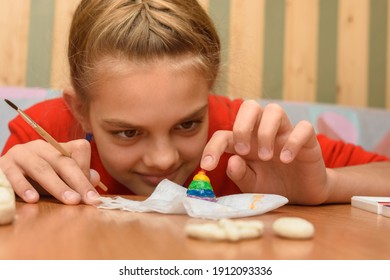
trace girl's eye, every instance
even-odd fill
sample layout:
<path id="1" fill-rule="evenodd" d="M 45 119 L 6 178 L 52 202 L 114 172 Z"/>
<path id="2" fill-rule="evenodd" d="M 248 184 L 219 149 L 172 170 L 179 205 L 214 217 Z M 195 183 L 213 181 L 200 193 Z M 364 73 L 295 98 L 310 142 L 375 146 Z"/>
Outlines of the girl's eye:
<path id="1" fill-rule="evenodd" d="M 135 137 L 141 134 L 140 133 L 140 132 L 136 130 L 124 130 L 126 131 L 122 131 L 115 133 L 120 137 L 126 139 L 130 139 Z"/>
<path id="2" fill-rule="evenodd" d="M 191 131 L 197 128 L 201 122 L 199 121 L 189 121 L 182 123 L 177 126 L 176 129 L 178 130 L 187 131 Z"/>

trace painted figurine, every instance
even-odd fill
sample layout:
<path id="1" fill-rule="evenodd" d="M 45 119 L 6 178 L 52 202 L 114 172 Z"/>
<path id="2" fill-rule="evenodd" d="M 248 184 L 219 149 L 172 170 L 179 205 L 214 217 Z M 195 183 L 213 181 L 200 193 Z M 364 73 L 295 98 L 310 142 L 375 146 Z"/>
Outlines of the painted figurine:
<path id="1" fill-rule="evenodd" d="M 187 196 L 201 199 L 215 202 L 216 201 L 216 197 L 212 187 L 210 183 L 210 179 L 209 178 L 205 173 L 205 171 L 201 170 L 194 177 L 187 190 Z"/>

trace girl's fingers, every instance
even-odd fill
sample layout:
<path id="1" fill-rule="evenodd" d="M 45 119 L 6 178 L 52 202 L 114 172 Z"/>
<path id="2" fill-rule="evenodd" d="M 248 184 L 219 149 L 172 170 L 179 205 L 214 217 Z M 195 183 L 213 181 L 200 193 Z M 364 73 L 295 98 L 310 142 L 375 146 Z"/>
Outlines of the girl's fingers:
<path id="1" fill-rule="evenodd" d="M 257 130 L 258 123 L 262 113 L 262 109 L 259 103 L 253 100 L 245 100 L 242 104 L 236 117 L 233 128 L 233 135 L 235 152 L 241 155 L 245 155 L 249 153 L 251 148 L 252 137 L 253 133 Z"/>
<path id="2" fill-rule="evenodd" d="M 82 201 L 88 204 L 92 204 L 95 203 L 99 196 L 97 192 L 92 184 L 89 179 L 90 177 L 90 171 L 88 168 L 88 177 L 86 177 L 85 173 L 81 170 L 77 162 L 72 158 L 62 156 L 58 158 L 58 159 L 55 165 L 53 165 L 53 169 L 55 172 L 65 184 L 67 186 L 81 196 Z"/>
<path id="3" fill-rule="evenodd" d="M 2 169 L 4 173 L 11 185 L 16 194 L 24 201 L 28 203 L 36 203 L 39 199 L 39 195 L 38 193 L 33 187 L 23 174 L 16 168 L 11 166 L 6 168 L 7 167 L 2 166 Z"/>
<path id="4" fill-rule="evenodd" d="M 253 183 L 256 179 L 256 175 L 253 170 L 250 169 L 244 159 L 237 155 L 234 155 L 229 158 L 227 170 L 227 174 L 232 181 L 239 187 L 242 192 L 251 192 L 251 189 L 253 189 Z"/>
<path id="5" fill-rule="evenodd" d="M 61 144 L 64 148 L 66 150 L 70 152 L 71 153 L 71 157 L 77 164 L 87 178 L 89 178 L 90 174 L 91 149 L 90 143 L 86 140 L 84 139 L 80 139 L 76 140 Z"/>
<path id="6" fill-rule="evenodd" d="M 221 155 L 225 152 L 239 155 L 248 160 L 262 160 L 266 161 L 271 159 L 274 155 L 276 142 L 278 145 L 277 153 L 281 151 L 289 134 L 294 129 L 284 110 L 278 104 L 269 104 L 263 110 L 259 104 L 255 101 L 245 101 L 241 106 L 233 127 L 232 131 L 216 131 L 207 144 L 204 150 L 201 162 L 201 168 L 208 170 L 213 170 L 217 165 Z M 284 153 L 286 155 L 288 152 L 288 148 Z"/>
<path id="7" fill-rule="evenodd" d="M 60 178 L 55 170 L 51 164 L 45 160 L 39 157 L 29 157 L 28 158 L 23 166 L 23 169 L 29 177 L 57 199 L 66 204 L 77 204 L 81 202 L 81 197 L 79 193 L 67 185 L 64 180 Z M 62 168 L 67 168 L 67 166 L 61 158 L 64 156 L 58 155 L 57 163 L 64 164 Z M 82 173 L 81 171 L 78 172 Z"/>
<path id="8" fill-rule="evenodd" d="M 277 137 L 279 138 L 288 133 L 293 129 L 292 125 L 285 112 L 282 107 L 276 104 L 270 104 L 265 107 L 263 112 L 261 118 L 257 133 L 258 149 L 258 157 L 262 160 L 269 160 L 273 157 L 275 150 L 275 142 Z"/>
<path id="9" fill-rule="evenodd" d="M 19 196 L 27 202 L 36 202 L 39 198 L 37 191 L 29 181 L 30 179 L 37 183 L 49 193 L 62 202 L 66 204 L 77 204 L 80 200 L 80 195 L 68 187 L 57 175 L 50 164 L 35 151 L 42 154 L 42 151 L 52 153 L 55 149 L 42 140 L 39 140 L 22 145 L 17 145 L 10 149 L 1 159 L 1 165 L 3 170 L 10 182 L 17 195 Z M 57 157 L 61 157 L 56 150 Z"/>
<path id="10" fill-rule="evenodd" d="M 42 140 L 36 140 L 23 145 L 18 145 L 9 150 L 4 157 L 8 157 L 14 166 L 12 174 L 7 175 L 15 178 L 12 183 L 18 195 L 29 201 L 35 201 L 32 198 L 28 199 L 25 192 L 28 190 L 27 194 L 32 194 L 33 186 L 26 180 L 22 180 L 21 176 L 29 177 L 46 191 L 65 204 L 77 204 L 82 201 L 88 204 L 95 204 L 99 196 L 90 180 L 90 170 L 89 166 L 90 154 L 89 144 L 84 142 L 83 140 L 65 144 L 61 144 L 72 154 L 72 158 L 64 156 L 57 151 L 54 147 Z"/>
<path id="11" fill-rule="evenodd" d="M 307 121 L 300 121 L 295 127 L 288 137 L 288 138 L 280 154 L 280 160 L 284 163 L 289 163 L 293 161 L 298 154 L 302 149 L 303 147 L 312 148 L 318 146 L 315 131 L 311 123 Z"/>
<path id="12" fill-rule="evenodd" d="M 214 169 L 217 165 L 221 156 L 225 152 L 230 152 L 230 153 L 234 152 L 233 143 L 233 131 L 223 131 L 221 130 L 214 133 L 211 138 L 206 145 L 204 149 L 200 165 L 202 168 L 209 171 Z"/>
<path id="13" fill-rule="evenodd" d="M 269 104 L 263 108 L 261 107 L 259 103 L 253 100 L 248 100 L 243 102 L 237 115 L 233 128 L 234 149 L 236 154 L 249 157 L 246 158 L 264 160 L 266 161 L 272 159 L 275 153 L 276 145 L 279 145 L 277 151 L 279 152 L 284 143 L 283 142 L 287 137 L 285 136 L 292 131 L 293 127 L 287 115 L 282 107 L 277 104 Z"/>
<path id="14" fill-rule="evenodd" d="M 95 170 L 94 169 L 90 169 L 90 181 L 93 186 L 97 186 L 98 185 L 100 181 L 100 177 L 99 173 Z"/>
<path id="15" fill-rule="evenodd" d="M 96 183 L 96 175 L 92 181 L 91 174 L 90 164 L 91 156 L 91 150 L 90 143 L 83 139 L 71 141 L 65 144 L 62 144 L 66 150 L 70 151 L 72 158 L 69 168 L 65 169 L 61 168 L 58 172 L 68 185 L 82 195 L 82 199 L 85 203 L 90 204 L 94 204 L 98 201 L 99 195 L 94 187 L 99 183 L 100 179 L 99 175 L 97 174 L 98 181 Z M 76 166 L 70 166 L 74 164 L 72 163 L 76 163 Z M 82 172 L 82 175 L 78 170 L 79 168 Z M 73 173 L 74 170 L 77 173 Z"/>

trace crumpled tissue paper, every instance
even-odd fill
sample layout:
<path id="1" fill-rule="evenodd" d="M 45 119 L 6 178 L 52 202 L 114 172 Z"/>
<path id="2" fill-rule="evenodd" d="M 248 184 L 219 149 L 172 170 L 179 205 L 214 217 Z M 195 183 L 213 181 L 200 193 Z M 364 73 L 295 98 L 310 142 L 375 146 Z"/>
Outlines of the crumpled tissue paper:
<path id="1" fill-rule="evenodd" d="M 186 193 L 187 189 L 167 179 L 163 179 L 158 185 L 153 193 L 145 201 L 139 201 L 127 199 L 119 196 L 115 197 L 100 197 L 101 203 L 97 207 L 103 209 L 117 209 L 135 212 L 156 212 L 166 214 L 186 214 L 194 218 L 199 218 L 215 220 L 226 218 L 239 218 L 260 215 L 280 207 L 288 203 L 288 198 L 274 194 L 264 194 L 248 193 L 229 195 L 217 198 L 217 202 L 213 202 L 191 197 L 187 197 Z"/>

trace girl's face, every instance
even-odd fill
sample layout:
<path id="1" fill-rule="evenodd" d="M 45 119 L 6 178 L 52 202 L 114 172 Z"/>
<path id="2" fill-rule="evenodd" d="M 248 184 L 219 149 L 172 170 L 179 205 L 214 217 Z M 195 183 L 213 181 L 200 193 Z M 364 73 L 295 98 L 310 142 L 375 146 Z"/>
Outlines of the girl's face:
<path id="1" fill-rule="evenodd" d="M 156 186 L 162 179 L 167 178 L 182 185 L 198 165 L 208 136 L 208 104 L 209 84 L 202 74 L 193 67 L 184 62 L 178 65 L 167 59 L 163 59 L 156 62 L 141 65 L 118 61 L 114 70 L 108 65 L 103 69 L 107 74 L 94 85 L 91 93 L 93 97 L 90 104 L 88 120 L 90 128 L 94 136 L 101 159 L 107 171 L 118 181 L 126 186 L 136 194 L 143 195 L 150 195 Z"/>

